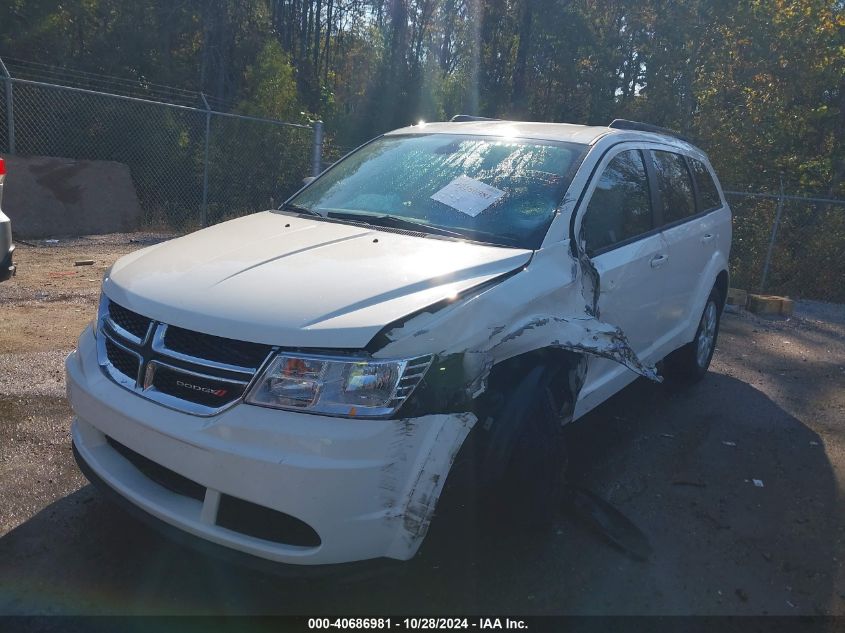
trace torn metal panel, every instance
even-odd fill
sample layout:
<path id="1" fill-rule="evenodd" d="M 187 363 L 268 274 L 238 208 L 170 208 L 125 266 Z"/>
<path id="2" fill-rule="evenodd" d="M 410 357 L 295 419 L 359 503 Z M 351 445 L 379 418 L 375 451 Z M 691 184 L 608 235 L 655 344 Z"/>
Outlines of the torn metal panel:
<path id="1" fill-rule="evenodd" d="M 597 269 L 592 261 L 583 250 L 578 253 L 578 261 L 583 272 L 581 276 L 581 293 L 587 303 L 584 311 L 587 315 L 599 318 L 600 314 L 598 302 L 601 292 L 601 279 Z"/>
<path id="2" fill-rule="evenodd" d="M 415 554 L 427 533 L 438 500 L 447 476 L 458 453 L 468 434 L 478 420 L 473 413 L 457 413 L 398 420 L 396 430 L 398 435 L 397 448 L 405 445 L 404 437 L 414 433 L 418 425 L 440 425 L 435 434 L 427 434 L 425 444 L 416 452 L 416 461 L 408 468 L 402 464 L 402 469 L 417 475 L 405 481 L 405 487 L 394 497 L 389 518 L 396 523 L 395 537 L 388 550 L 387 556 L 403 559 L 409 558 Z M 407 452 L 401 450 L 396 454 L 399 465 L 406 458 Z M 385 470 L 385 478 L 391 482 L 390 468 Z"/>
<path id="3" fill-rule="evenodd" d="M 657 382 L 662 382 L 654 367 L 643 363 L 634 352 L 620 328 L 603 322 L 594 317 L 569 318 L 550 316 L 532 318 L 517 325 L 499 340 L 491 339 L 490 352 L 495 354 L 496 348 L 506 345 L 521 337 L 526 337 L 521 346 L 532 349 L 557 348 L 584 353 L 609 359 L 619 363 L 639 374 Z"/>
<path id="4" fill-rule="evenodd" d="M 434 313 L 423 312 L 385 333 L 384 339 L 389 342 L 374 353 L 375 357 L 398 357 L 416 352 L 423 343 L 439 357 L 462 353 L 470 386 L 475 395 L 482 393 L 484 378 L 494 365 L 515 356 L 545 348 L 557 348 L 610 359 L 652 380 L 661 381 L 654 367 L 640 360 L 621 329 L 597 318 L 598 302 L 592 299 L 586 305 L 584 289 L 591 287 L 597 292 L 597 273 L 592 265 L 586 267 L 572 256 L 567 242 L 538 252 L 528 267 L 498 284 L 454 303 Z"/>
<path id="5" fill-rule="evenodd" d="M 416 550 L 427 530 L 444 481 L 465 438 L 477 421 L 476 414 L 484 410 L 481 397 L 495 365 L 515 357 L 540 350 L 566 350 L 577 355 L 560 386 L 569 397 L 561 398 L 559 416 L 564 424 L 572 419 L 577 398 L 584 385 L 589 357 L 608 358 L 651 380 L 661 381 L 654 368 L 640 360 L 621 329 L 598 318 L 599 277 L 595 268 L 585 255 L 576 260 L 566 242 L 536 252 L 529 266 L 493 285 L 485 286 L 435 310 L 419 312 L 381 333 L 373 357 L 407 357 L 424 351 L 435 355 L 430 371 L 402 413 L 412 417 L 397 421 L 397 434 L 413 433 L 418 420 L 436 420 L 443 425 L 436 434 L 429 435 L 424 449 L 417 452 L 417 463 L 407 465 L 416 475 L 390 508 L 390 515 L 402 524 L 388 554 L 402 559 Z M 385 482 L 390 481 L 390 472 L 385 472 Z"/>

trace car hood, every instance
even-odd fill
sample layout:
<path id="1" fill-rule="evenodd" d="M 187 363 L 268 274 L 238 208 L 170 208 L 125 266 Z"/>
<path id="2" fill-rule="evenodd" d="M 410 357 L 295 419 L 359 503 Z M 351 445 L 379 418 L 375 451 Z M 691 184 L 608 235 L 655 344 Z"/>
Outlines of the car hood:
<path id="1" fill-rule="evenodd" d="M 138 313 L 166 323 L 219 336 L 288 347 L 363 348 L 380 329 L 395 320 L 525 265 L 531 257 L 531 251 L 415 236 L 267 211 L 224 223 L 124 256 L 114 265 L 104 281 L 104 292 L 113 300 Z"/>

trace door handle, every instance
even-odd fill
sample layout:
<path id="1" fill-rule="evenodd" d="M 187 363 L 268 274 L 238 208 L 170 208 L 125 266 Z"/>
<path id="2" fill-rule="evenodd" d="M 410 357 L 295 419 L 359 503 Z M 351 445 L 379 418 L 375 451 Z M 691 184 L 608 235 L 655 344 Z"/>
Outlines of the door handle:
<path id="1" fill-rule="evenodd" d="M 651 268 L 657 268 L 665 264 L 668 260 L 668 256 L 664 254 L 658 254 L 653 257 L 650 261 Z"/>
<path id="2" fill-rule="evenodd" d="M 714 238 L 714 234 L 707 233 L 702 236 L 701 241 L 702 243 L 706 243 L 710 241 Z"/>

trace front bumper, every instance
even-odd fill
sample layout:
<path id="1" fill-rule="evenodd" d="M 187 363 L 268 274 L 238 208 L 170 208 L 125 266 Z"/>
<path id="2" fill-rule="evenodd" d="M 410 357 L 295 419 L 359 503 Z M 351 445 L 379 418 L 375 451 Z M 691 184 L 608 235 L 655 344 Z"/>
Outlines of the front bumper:
<path id="1" fill-rule="evenodd" d="M 66 359 L 68 396 L 76 416 L 71 433 L 78 457 L 99 480 L 142 511 L 186 533 L 235 550 L 275 562 L 308 565 L 341 563 L 383 557 L 406 560 L 415 554 L 424 537 L 450 465 L 476 418 L 470 414 L 441 414 L 401 420 L 353 420 L 274 410 L 240 404 L 216 416 L 204 418 L 178 412 L 139 397 L 106 378 L 98 365 L 93 334 L 89 327 L 80 338 L 79 348 Z M 290 515 L 306 523 L 319 535 L 320 545 L 305 546 L 267 540 L 220 526 L 217 513 L 222 494 Z M 109 443 L 108 438 L 206 489 L 202 500 L 174 492 L 149 478 Z"/>
<path id="2" fill-rule="evenodd" d="M 6 253 L 2 255 L 2 261 L 0 261 L 0 282 L 7 280 L 16 274 L 16 266 L 14 265 L 13 258 L 15 247 L 12 245 Z"/>

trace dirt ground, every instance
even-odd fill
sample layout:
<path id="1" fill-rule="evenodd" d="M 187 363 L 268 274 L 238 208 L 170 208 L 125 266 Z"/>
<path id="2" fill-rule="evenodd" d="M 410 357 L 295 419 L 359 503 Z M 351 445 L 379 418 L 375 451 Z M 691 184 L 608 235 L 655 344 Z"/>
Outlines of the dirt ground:
<path id="1" fill-rule="evenodd" d="M 710 374 L 699 384 L 679 392 L 641 379 L 568 429 L 572 479 L 613 503 L 648 536 L 654 554 L 640 562 L 613 548 L 583 523 L 562 512 L 553 531 L 538 537 L 503 536 L 489 525 L 448 533 L 436 521 L 420 555 L 389 575 L 311 580 L 285 578 L 220 563 L 175 546 L 105 502 L 78 471 L 71 456 L 69 430 L 71 412 L 64 398 L 63 360 L 94 313 L 100 278 L 114 259 L 157 236 L 119 235 L 17 248 L 18 277 L 0 285 L 0 614 L 212 614 L 275 613 L 351 615 L 381 613 L 470 614 L 845 614 L 845 533 L 841 491 L 845 476 L 845 307 L 799 301 L 793 319 L 765 320 L 746 314 L 726 315 Z M 95 259 L 94 266 L 74 267 L 80 259 Z"/>

